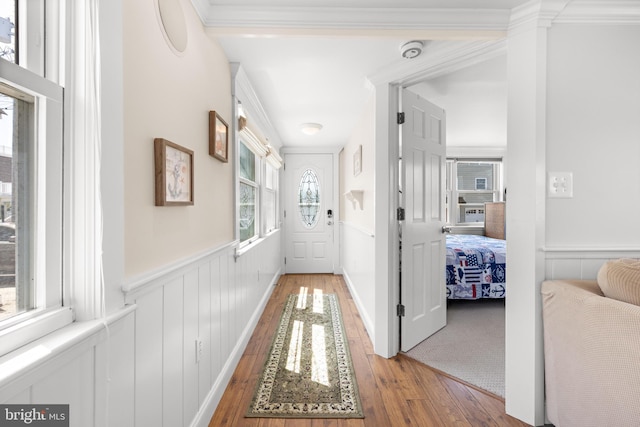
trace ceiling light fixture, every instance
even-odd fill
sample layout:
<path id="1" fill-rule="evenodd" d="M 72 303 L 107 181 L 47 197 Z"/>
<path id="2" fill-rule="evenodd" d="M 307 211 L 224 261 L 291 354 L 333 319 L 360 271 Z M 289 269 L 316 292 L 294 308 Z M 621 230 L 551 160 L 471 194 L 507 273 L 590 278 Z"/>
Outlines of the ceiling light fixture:
<path id="1" fill-rule="evenodd" d="M 307 135 L 312 135 L 316 134 L 321 130 L 323 126 L 321 124 L 317 123 L 303 123 L 301 126 L 301 131 Z"/>
<path id="2" fill-rule="evenodd" d="M 400 51 L 403 58 L 408 59 L 412 59 L 418 56 L 422 53 L 423 47 L 423 43 L 420 41 L 410 41 L 400 46 Z"/>

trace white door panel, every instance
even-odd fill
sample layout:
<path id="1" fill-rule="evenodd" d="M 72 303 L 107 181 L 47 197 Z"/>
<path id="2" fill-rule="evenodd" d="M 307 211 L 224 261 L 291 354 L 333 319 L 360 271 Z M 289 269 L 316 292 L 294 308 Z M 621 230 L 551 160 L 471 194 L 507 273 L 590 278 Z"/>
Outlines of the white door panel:
<path id="1" fill-rule="evenodd" d="M 333 205 L 333 156 L 329 154 L 286 154 L 285 159 L 285 223 L 286 231 L 285 254 L 286 263 L 285 267 L 286 273 L 333 273 L 333 256 L 334 234 L 333 218 L 328 217 L 328 211 L 336 212 Z"/>
<path id="2" fill-rule="evenodd" d="M 441 230 L 444 224 L 446 147 L 444 135 L 445 119 L 444 111 L 415 94 L 405 90 L 402 95 L 405 122 L 402 126 L 402 183 L 405 212 L 405 219 L 402 223 L 401 288 L 401 303 L 405 308 L 405 315 L 401 320 L 401 351 L 407 351 L 446 325 L 445 260 L 445 237 Z"/>

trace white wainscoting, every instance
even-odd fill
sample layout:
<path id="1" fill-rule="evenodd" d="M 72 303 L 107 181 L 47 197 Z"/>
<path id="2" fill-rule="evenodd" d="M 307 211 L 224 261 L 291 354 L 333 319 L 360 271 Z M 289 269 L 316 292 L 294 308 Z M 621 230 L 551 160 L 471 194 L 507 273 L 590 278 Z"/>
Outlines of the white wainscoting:
<path id="1" fill-rule="evenodd" d="M 0 359 L 0 369 L 13 364 L 11 377 L 0 373 L 0 403 L 70 404 L 72 427 L 101 426 L 137 427 L 156 426 L 207 426 L 280 274 L 280 233 L 276 231 L 236 256 L 236 242 L 193 257 L 126 283 L 123 287 L 128 305 L 108 321 L 76 323 L 53 336 L 24 348 L 22 352 L 32 349 L 38 357 L 31 361 L 21 357 Z"/>
<path id="2" fill-rule="evenodd" d="M 548 280 L 557 279 L 572 279 L 595 280 L 599 269 L 606 261 L 621 258 L 640 258 L 640 248 L 550 248 L 548 247 L 543 250 L 545 254 L 545 264 L 546 272 L 545 276 Z"/>
<path id="3" fill-rule="evenodd" d="M 373 319 L 375 311 L 375 258 L 374 254 L 375 246 L 375 237 L 374 233 L 349 222 L 340 222 L 341 250 L 342 259 L 341 261 L 343 276 L 369 335 L 373 341 L 375 336 Z"/>
<path id="4" fill-rule="evenodd" d="M 128 307 L 104 320 L 97 321 L 77 322 L 23 347 L 0 359 L 0 402 L 7 404 L 68 404 L 70 412 L 70 425 L 74 427 L 95 426 L 132 426 L 134 410 L 133 392 L 134 388 L 133 354 L 134 334 L 134 307 Z"/>

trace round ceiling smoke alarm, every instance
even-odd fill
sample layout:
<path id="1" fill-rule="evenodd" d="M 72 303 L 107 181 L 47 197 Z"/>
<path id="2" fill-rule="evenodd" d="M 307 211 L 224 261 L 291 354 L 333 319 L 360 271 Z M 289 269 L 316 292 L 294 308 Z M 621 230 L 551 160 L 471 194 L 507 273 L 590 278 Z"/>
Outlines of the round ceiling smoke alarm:
<path id="1" fill-rule="evenodd" d="M 423 45 L 422 41 L 411 41 L 404 44 L 400 47 L 401 54 L 403 58 L 410 59 L 414 58 L 418 56 L 422 53 Z"/>

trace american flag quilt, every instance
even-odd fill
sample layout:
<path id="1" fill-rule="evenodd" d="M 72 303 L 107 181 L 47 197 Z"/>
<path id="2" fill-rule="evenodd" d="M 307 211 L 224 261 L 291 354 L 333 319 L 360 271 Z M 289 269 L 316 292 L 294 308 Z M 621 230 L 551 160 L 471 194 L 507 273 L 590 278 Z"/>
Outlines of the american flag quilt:
<path id="1" fill-rule="evenodd" d="M 506 241 L 475 235 L 446 235 L 446 242 L 447 251 L 446 260 L 446 277 L 447 299 L 456 299 L 506 298 Z"/>

